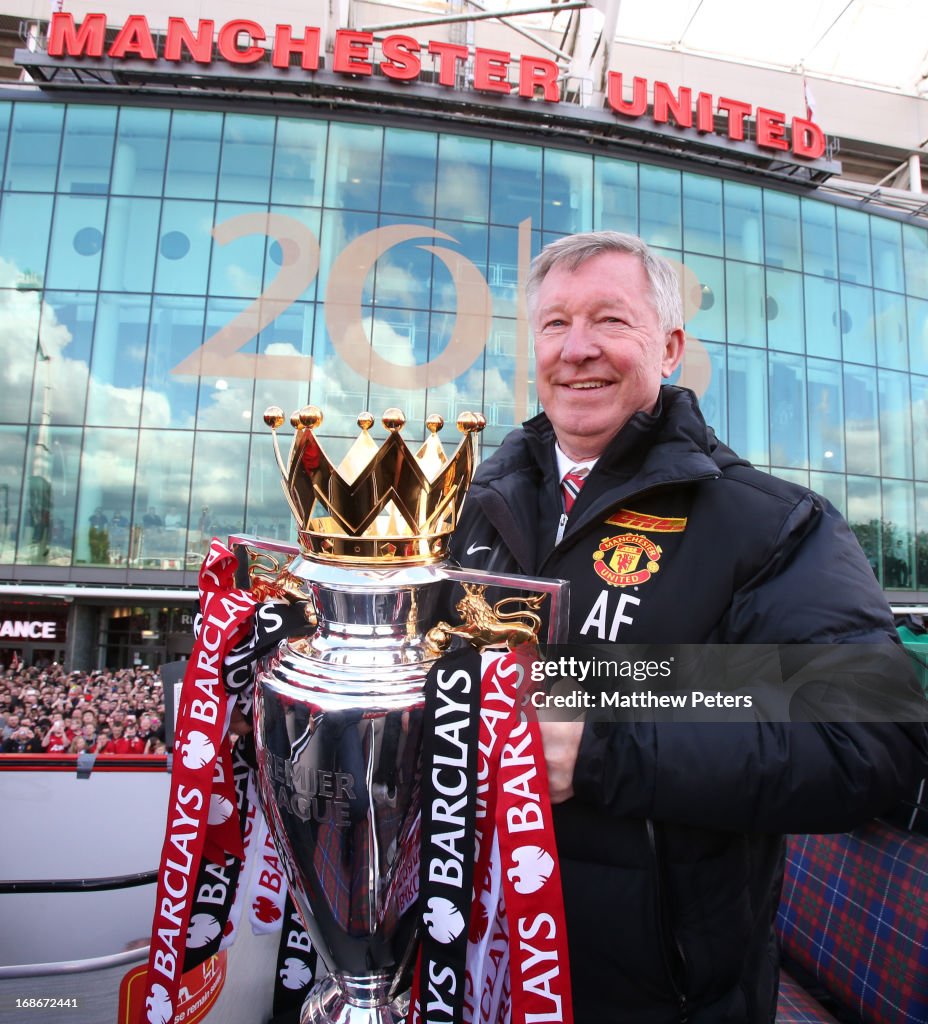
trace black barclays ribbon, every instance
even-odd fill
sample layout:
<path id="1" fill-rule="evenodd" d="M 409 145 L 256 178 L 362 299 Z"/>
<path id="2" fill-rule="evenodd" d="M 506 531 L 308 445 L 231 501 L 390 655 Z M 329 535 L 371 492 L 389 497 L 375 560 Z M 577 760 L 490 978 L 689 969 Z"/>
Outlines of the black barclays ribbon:
<path id="1" fill-rule="evenodd" d="M 418 1002 L 422 1018 L 432 1024 L 461 1024 L 463 1019 L 468 933 L 472 904 L 477 793 L 475 786 L 480 716 L 481 657 L 474 649 L 468 647 L 442 657 L 430 671 L 425 691 L 422 766 L 421 850 L 419 892 L 422 925 L 420 954 L 413 1003 Z"/>

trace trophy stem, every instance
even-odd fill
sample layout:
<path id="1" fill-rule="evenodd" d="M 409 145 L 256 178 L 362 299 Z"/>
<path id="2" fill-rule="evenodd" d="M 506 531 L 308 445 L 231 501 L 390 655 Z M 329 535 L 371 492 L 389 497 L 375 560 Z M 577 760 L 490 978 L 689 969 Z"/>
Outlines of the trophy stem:
<path id="1" fill-rule="evenodd" d="M 355 976 L 337 972 L 328 977 L 312 991 L 301 1009 L 300 1024 L 402 1024 L 406 1015 L 402 1001 L 389 1003 L 389 991 L 392 980 L 390 975 L 385 973 Z"/>

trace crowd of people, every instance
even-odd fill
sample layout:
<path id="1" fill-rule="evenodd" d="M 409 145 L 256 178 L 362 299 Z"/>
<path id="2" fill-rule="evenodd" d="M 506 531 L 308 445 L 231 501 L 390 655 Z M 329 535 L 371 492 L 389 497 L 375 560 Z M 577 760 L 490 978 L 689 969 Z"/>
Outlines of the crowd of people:
<path id="1" fill-rule="evenodd" d="M 154 755 L 165 753 L 163 685 L 158 674 L 148 668 L 67 672 L 58 664 L 45 667 L 11 668 L 0 674 L 0 753 L 28 753 L 117 755 L 121 754 Z"/>

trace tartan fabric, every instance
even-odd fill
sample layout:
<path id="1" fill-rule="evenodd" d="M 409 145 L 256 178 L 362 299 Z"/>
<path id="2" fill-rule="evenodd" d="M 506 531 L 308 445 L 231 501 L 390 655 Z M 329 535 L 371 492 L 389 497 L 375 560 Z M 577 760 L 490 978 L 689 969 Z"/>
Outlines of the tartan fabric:
<path id="1" fill-rule="evenodd" d="M 784 970 L 780 974 L 778 1003 L 775 1021 L 779 1024 L 836 1024 L 835 1018 L 830 1014 L 803 988 Z"/>
<path id="2" fill-rule="evenodd" d="M 873 821 L 849 834 L 788 837 L 786 872 L 777 923 L 784 955 L 816 978 L 838 1003 L 868 1024 L 927 1024 L 928 1012 L 928 840 Z"/>

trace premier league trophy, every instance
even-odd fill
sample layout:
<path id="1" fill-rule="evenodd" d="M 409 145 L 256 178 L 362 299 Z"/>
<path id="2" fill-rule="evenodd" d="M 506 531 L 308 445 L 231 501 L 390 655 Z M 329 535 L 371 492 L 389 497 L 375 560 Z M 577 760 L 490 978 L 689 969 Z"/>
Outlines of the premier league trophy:
<path id="1" fill-rule="evenodd" d="M 323 420 L 321 411 L 309 406 L 290 417 L 295 433 L 287 461 L 281 455 L 275 430 L 284 422 L 283 412 L 274 406 L 266 412 L 287 497 L 299 526 L 300 553 L 274 581 L 279 590 L 307 603 L 312 635 L 286 641 L 260 670 L 255 690 L 255 727 L 261 800 L 296 902 L 318 952 L 331 973 L 312 993 L 302 1009 L 301 1024 L 392 1024 L 403 1019 L 401 989 L 415 953 L 419 807 L 417 777 L 426 675 L 453 631 L 444 624 L 437 632 L 447 549 L 474 466 L 476 434 L 486 425 L 482 415 L 465 412 L 456 423 L 464 438 L 449 458 L 438 437 L 442 417 L 428 418 L 428 438 L 415 453 L 402 440 L 403 414 L 393 409 L 383 415 L 388 437 L 380 448 L 368 434 L 374 418 L 366 412 L 357 419 L 362 432 L 340 465 L 333 467 L 314 434 Z"/>

